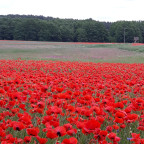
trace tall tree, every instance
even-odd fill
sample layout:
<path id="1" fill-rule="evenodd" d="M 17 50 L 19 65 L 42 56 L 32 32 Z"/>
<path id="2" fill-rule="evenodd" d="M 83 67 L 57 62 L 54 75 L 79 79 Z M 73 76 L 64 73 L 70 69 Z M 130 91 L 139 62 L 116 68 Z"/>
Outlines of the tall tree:
<path id="1" fill-rule="evenodd" d="M 101 22 L 90 19 L 85 20 L 63 19 L 48 17 L 39 16 L 27 15 L 8 15 L 6 16 L 0 15 L 0 39 L 3 40 L 22 40 L 43 41 L 62 41 L 67 42 L 71 41 L 78 42 L 78 41 L 85 42 L 125 42 L 134 42 L 134 37 L 139 37 L 139 42 L 144 42 L 144 21 L 118 21 L 113 23 L 105 22 Z"/>
<path id="2" fill-rule="evenodd" d="M 110 38 L 112 42 L 128 42 L 126 43 L 130 42 L 128 43 L 134 42 L 134 37 L 139 37 L 139 38 L 141 42 L 142 38 L 141 34 L 140 29 L 137 24 L 136 22 L 128 21 L 119 21 L 117 22 L 116 22 L 111 25 L 110 32 L 110 37 L 112 38 Z"/>
<path id="3" fill-rule="evenodd" d="M 11 19 L 3 18 L 1 19 L 0 20 L 0 39 L 3 40 L 12 40 L 13 38 L 14 25 L 12 20 Z"/>

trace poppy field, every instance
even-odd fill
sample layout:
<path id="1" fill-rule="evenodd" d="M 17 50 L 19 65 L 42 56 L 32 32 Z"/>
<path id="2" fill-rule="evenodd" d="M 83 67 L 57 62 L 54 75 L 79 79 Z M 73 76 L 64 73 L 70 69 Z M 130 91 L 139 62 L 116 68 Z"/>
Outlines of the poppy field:
<path id="1" fill-rule="evenodd" d="M 85 62 L 56 61 L 46 60 L 24 60 L 18 59 L 16 60 L 0 60 L 0 143 L 3 144 L 49 144 L 124 144 L 144 144 L 144 64 L 101 63 Z"/>

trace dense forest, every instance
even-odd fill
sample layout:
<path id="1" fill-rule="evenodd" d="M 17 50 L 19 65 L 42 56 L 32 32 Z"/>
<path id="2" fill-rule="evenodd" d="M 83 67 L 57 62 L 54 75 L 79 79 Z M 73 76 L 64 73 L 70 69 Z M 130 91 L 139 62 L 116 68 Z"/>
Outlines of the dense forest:
<path id="1" fill-rule="evenodd" d="M 102 22 L 96 21 L 92 19 L 81 20 L 69 19 L 61 19 L 57 18 L 40 16 L 26 15 L 0 15 L 0 40 L 14 40 L 47 41 L 55 41 L 60 42 L 58 41 L 67 42 L 120 42 L 120 43 L 125 41 L 125 42 L 129 43 L 134 42 L 134 37 L 139 37 L 139 42 L 143 42 L 144 44 L 144 21 L 128 21 L 106 22 Z"/>

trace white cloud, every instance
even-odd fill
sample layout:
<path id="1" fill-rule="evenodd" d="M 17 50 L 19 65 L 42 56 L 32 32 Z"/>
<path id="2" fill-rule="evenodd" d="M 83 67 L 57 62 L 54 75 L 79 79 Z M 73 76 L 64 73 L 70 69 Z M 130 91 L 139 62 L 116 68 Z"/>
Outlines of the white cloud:
<path id="1" fill-rule="evenodd" d="M 105 21 L 129 20 L 144 20 L 143 13 L 143 1 L 141 0 L 34 0 L 6 0 L 1 2 L 0 7 L 0 14 L 27 14 L 40 15 L 56 17 L 63 18 L 68 18 L 81 19 L 92 18 L 96 20 Z"/>

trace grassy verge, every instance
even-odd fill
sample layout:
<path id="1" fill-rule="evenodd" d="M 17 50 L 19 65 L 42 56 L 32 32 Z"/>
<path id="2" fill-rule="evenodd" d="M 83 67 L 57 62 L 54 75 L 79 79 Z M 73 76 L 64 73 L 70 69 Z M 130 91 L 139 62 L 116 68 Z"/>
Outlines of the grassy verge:
<path id="1" fill-rule="evenodd" d="M 133 45 L 129 43 L 127 44 L 98 44 L 86 45 L 82 45 L 82 47 L 95 48 L 117 48 L 123 50 L 133 51 L 138 52 L 144 52 L 144 45 L 136 46 L 131 46 Z"/>

